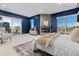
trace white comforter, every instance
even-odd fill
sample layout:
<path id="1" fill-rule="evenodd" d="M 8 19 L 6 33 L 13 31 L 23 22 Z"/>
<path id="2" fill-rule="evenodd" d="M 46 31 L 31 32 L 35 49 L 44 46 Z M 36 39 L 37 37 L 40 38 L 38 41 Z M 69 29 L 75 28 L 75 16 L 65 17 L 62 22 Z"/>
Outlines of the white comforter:
<path id="1" fill-rule="evenodd" d="M 55 55 L 58 56 L 56 55 L 61 56 L 79 56 L 79 43 L 73 42 L 72 41 L 69 35 L 62 35 L 58 38 L 57 39 L 54 43 L 55 47 L 55 50 L 54 55 Z"/>
<path id="2" fill-rule="evenodd" d="M 79 43 L 73 42 L 72 43 L 71 39 L 69 35 L 61 35 L 55 40 L 54 44 L 51 45 L 50 48 L 45 48 L 44 46 L 37 44 L 36 43 L 36 47 L 51 54 L 55 56 L 79 56 Z"/>

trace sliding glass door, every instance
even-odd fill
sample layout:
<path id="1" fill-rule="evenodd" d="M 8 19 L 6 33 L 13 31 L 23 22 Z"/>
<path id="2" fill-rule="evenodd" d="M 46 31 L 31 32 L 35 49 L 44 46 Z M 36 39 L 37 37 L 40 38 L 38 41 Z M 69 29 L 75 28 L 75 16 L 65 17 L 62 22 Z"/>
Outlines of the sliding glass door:
<path id="1" fill-rule="evenodd" d="M 75 27 L 75 25 L 77 21 L 77 16 L 75 15 L 69 15 L 71 16 L 67 16 L 59 17 L 57 19 L 57 28 L 58 32 L 62 33 L 65 34 L 63 33 L 68 33 L 72 32 L 72 31 Z"/>
<path id="2" fill-rule="evenodd" d="M 63 33 L 65 33 L 65 27 L 64 29 L 65 25 L 65 21 L 64 18 L 60 17 L 62 18 L 58 18 L 57 23 L 57 31 Z"/>
<path id="3" fill-rule="evenodd" d="M 71 16 L 67 17 L 67 21 L 66 19 L 67 25 L 67 31 L 68 33 L 72 32 L 72 31 L 75 27 L 77 20 L 77 16 Z"/>
<path id="4" fill-rule="evenodd" d="M 4 27 L 4 32 L 16 34 L 21 34 L 22 32 L 22 19 L 10 17 L 5 16 L 1 16 L 2 18 L 0 21 L 0 28 L 2 26 L 3 29 Z"/>

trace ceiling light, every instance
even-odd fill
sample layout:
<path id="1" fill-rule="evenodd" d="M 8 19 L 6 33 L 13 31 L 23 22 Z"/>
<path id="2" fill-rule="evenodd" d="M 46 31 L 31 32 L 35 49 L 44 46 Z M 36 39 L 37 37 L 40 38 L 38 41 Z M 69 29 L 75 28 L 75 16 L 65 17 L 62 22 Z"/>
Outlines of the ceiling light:
<path id="1" fill-rule="evenodd" d="M 2 7 L 6 7 L 5 3 L 4 5 L 3 3 Z"/>
<path id="2" fill-rule="evenodd" d="M 37 10 L 40 12 L 42 12 L 42 10 Z"/>
<path id="3" fill-rule="evenodd" d="M 60 5 L 63 3 L 58 3 Z"/>

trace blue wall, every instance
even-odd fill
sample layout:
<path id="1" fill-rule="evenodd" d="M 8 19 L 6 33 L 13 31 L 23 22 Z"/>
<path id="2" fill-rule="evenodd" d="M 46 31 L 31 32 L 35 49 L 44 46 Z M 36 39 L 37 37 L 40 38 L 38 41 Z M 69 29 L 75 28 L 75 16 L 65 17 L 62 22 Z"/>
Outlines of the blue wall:
<path id="1" fill-rule="evenodd" d="M 0 11 L 0 15 L 11 17 L 19 18 L 22 19 L 22 33 L 28 33 L 30 28 L 30 20 L 28 19 L 31 19 L 25 16 L 20 15 L 9 12 L 1 10 Z"/>
<path id="2" fill-rule="evenodd" d="M 77 17 L 77 21 L 79 22 L 79 14 Z"/>
<path id="3" fill-rule="evenodd" d="M 57 18 L 56 17 L 51 15 L 51 32 L 57 32 Z"/>
<path id="4" fill-rule="evenodd" d="M 33 16 L 29 19 L 34 19 L 34 25 L 36 28 L 39 35 L 40 33 L 40 15 L 36 15 L 34 16 Z"/>
<path id="5" fill-rule="evenodd" d="M 75 9 L 68 10 L 56 13 L 51 15 L 51 25 L 52 29 L 51 27 L 51 32 L 57 32 L 57 17 L 65 16 L 75 14 L 77 14 L 79 10 L 79 8 L 75 8 Z M 79 20 L 79 16 L 78 15 L 77 20 Z"/>
<path id="6" fill-rule="evenodd" d="M 25 33 L 29 33 L 30 27 L 31 26 L 30 22 L 30 18 L 25 17 L 21 18 L 23 19 L 22 22 L 22 33 L 24 34 Z"/>

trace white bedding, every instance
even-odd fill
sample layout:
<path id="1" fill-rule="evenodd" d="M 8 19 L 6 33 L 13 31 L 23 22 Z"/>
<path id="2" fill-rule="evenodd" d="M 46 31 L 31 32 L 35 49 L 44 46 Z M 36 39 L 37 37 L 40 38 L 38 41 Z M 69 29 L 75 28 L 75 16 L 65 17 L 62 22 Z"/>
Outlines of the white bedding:
<path id="1" fill-rule="evenodd" d="M 61 35 L 55 40 L 54 44 L 52 44 L 49 48 L 45 48 L 45 47 L 37 43 L 36 44 L 36 48 L 40 49 L 49 53 L 50 54 L 51 54 L 55 56 L 79 56 L 79 43 L 73 42 L 72 43 L 71 39 L 69 35 Z"/>
<path id="2" fill-rule="evenodd" d="M 54 43 L 55 47 L 55 50 L 54 55 L 59 56 L 78 56 L 79 54 L 79 43 L 73 42 L 72 41 L 69 35 L 62 35 L 58 38 L 57 39 Z"/>

